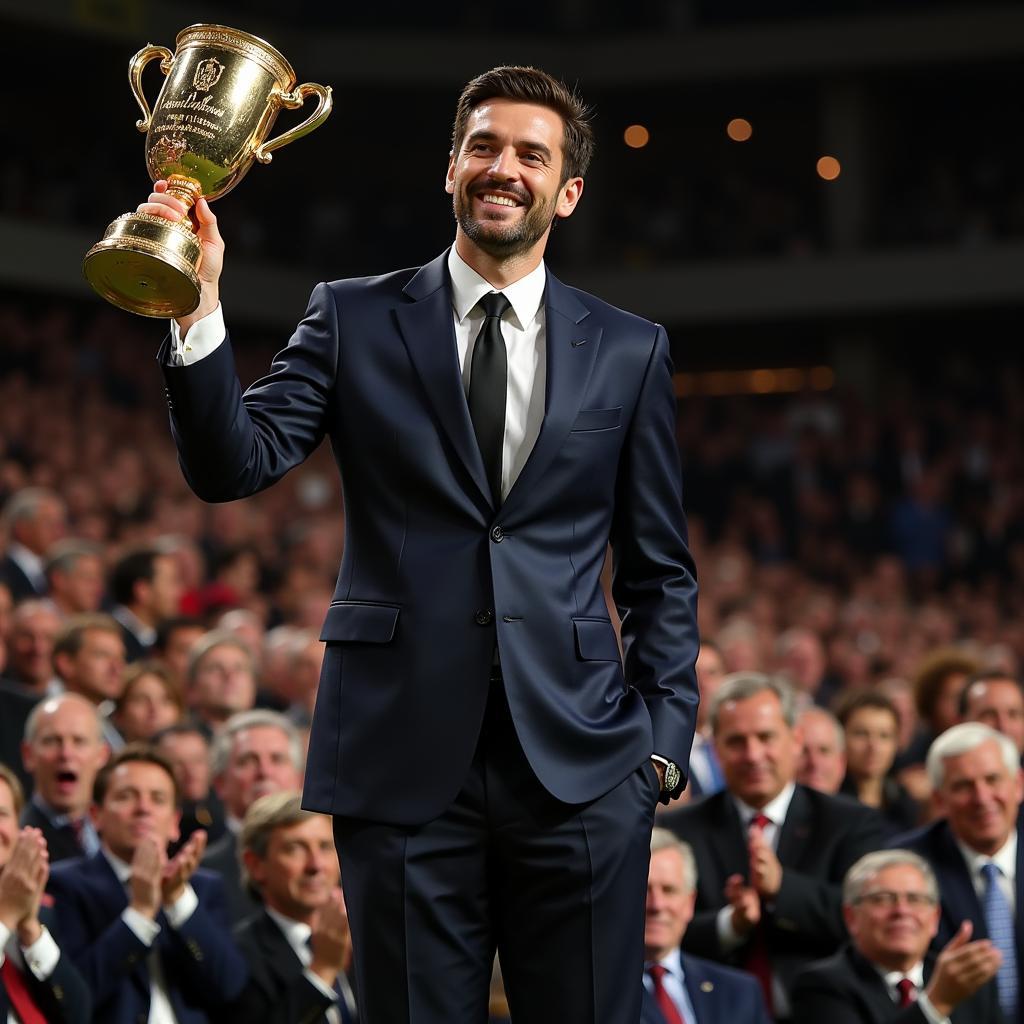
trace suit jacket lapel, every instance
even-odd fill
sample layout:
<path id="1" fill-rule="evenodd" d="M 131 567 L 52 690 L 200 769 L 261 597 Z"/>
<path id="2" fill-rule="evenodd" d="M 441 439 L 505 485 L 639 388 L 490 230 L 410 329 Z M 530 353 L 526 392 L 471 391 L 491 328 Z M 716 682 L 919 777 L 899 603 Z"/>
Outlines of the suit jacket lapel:
<path id="1" fill-rule="evenodd" d="M 939 850 L 938 862 L 934 865 L 939 875 L 940 889 L 949 926 L 954 933 L 963 919 L 968 918 L 974 923 L 974 939 L 987 937 L 988 933 L 983 911 L 962 854 L 956 844 L 948 825 L 945 821 L 940 825 L 937 837 Z"/>
<path id="2" fill-rule="evenodd" d="M 697 1021 L 701 1024 L 719 1024 L 720 1020 L 714 995 L 714 984 L 692 959 L 683 954 L 681 960 L 684 973 L 684 985 L 694 1011 Z"/>
<path id="3" fill-rule="evenodd" d="M 548 271 L 545 295 L 545 322 L 546 376 L 545 414 L 541 430 L 533 449 L 504 503 L 504 511 L 510 511 L 539 480 L 564 442 L 578 414 L 596 359 L 602 335 L 602 327 L 588 321 L 589 311 L 573 293 Z"/>
<path id="4" fill-rule="evenodd" d="M 846 952 L 847 957 L 861 982 L 860 989 L 873 1014 L 873 1020 L 882 1021 L 890 1019 L 893 1015 L 895 1004 L 882 977 L 874 966 L 851 946 L 848 946 Z M 928 973 L 926 968 L 925 980 L 927 981 Z"/>
<path id="5" fill-rule="evenodd" d="M 799 864 L 813 831 L 812 826 L 813 810 L 809 796 L 800 785 L 797 785 L 788 809 L 785 820 L 782 824 L 777 845 L 777 854 L 780 864 L 794 866 Z"/>
<path id="6" fill-rule="evenodd" d="M 431 403 L 443 429 L 481 496 L 489 505 L 493 504 L 482 458 L 475 437 L 459 369 L 446 250 L 442 255 L 419 270 L 402 290 L 411 301 L 399 305 L 395 310 L 399 328 L 413 365 L 419 374 Z"/>

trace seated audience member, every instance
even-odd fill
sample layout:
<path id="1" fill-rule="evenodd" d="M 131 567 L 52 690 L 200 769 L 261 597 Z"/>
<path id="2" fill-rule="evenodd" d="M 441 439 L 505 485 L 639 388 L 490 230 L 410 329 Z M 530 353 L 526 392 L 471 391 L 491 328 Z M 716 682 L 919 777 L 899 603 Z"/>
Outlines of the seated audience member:
<path id="1" fill-rule="evenodd" d="M 898 721 L 896 709 L 887 697 L 875 691 L 860 691 L 853 694 L 840 705 L 838 716 L 845 730 L 847 769 L 840 791 L 866 805 L 875 808 L 880 812 L 887 835 L 894 836 L 914 827 L 920 819 L 920 806 L 891 774 L 898 744 Z"/>
<path id="2" fill-rule="evenodd" d="M 970 941 L 971 927 L 965 923 L 936 958 L 928 953 L 929 945 L 938 930 L 939 915 L 937 881 L 927 862 L 909 851 L 897 849 L 867 854 L 850 869 L 843 885 L 843 911 L 851 941 L 840 952 L 807 968 L 795 981 L 793 995 L 793 1024 L 889 1024 L 999 1024 L 1001 1017 L 989 981 L 997 970 L 1000 956 L 988 940 Z"/>
<path id="3" fill-rule="evenodd" d="M 161 622 L 178 614 L 183 589 L 177 560 L 169 548 L 155 545 L 129 551 L 114 565 L 110 579 L 110 591 L 115 604 L 112 613 L 122 628 L 128 662 L 133 662 L 147 655 L 156 641 L 158 628 Z"/>
<path id="4" fill-rule="evenodd" d="M 122 691 L 111 713 L 111 720 L 125 742 L 150 742 L 158 733 L 178 723 L 183 713 L 183 700 L 170 671 L 161 661 L 148 659 L 133 663 L 125 672 Z"/>
<path id="5" fill-rule="evenodd" d="M 172 767 L 163 757 L 146 745 L 131 745 L 116 753 L 96 778 L 93 813 L 102 842 L 100 853 L 56 865 L 49 878 L 63 945 L 93 993 L 95 1019 L 106 1024 L 135 1024 L 139 1021 L 174 1021 L 178 1024 L 206 1024 L 240 993 L 246 979 L 246 967 L 229 931 L 220 879 L 198 868 L 206 836 L 198 831 L 170 862 L 166 855 L 167 844 L 178 836 L 178 790 Z"/>
<path id="6" fill-rule="evenodd" d="M 208 631 L 201 618 L 183 615 L 176 615 L 162 620 L 157 627 L 156 636 L 151 655 L 163 661 L 170 670 L 179 690 L 184 693 L 187 681 L 188 667 L 192 649 L 197 641 Z"/>
<path id="7" fill-rule="evenodd" d="M 693 916 L 696 897 L 696 865 L 691 849 L 666 829 L 654 828 L 651 840 L 651 856 L 646 905 L 644 991 L 640 1024 L 768 1024 L 762 991 L 751 975 L 680 952 L 680 943 Z"/>
<path id="8" fill-rule="evenodd" d="M 124 741 L 107 716 L 124 689 L 125 649 L 120 626 L 112 617 L 104 614 L 75 615 L 64 621 L 56 638 L 53 651 L 53 666 L 57 677 L 65 691 L 81 695 L 97 707 L 101 714 L 104 738 L 113 751 L 124 745 Z"/>
<path id="9" fill-rule="evenodd" d="M 707 709 L 725 675 L 725 665 L 720 649 L 713 642 L 701 641 L 695 667 L 700 697 L 696 730 L 689 760 L 689 780 L 687 788 L 694 798 L 718 792 L 724 787 L 724 780 L 707 723 Z M 659 803 L 659 809 L 665 806 Z"/>
<path id="10" fill-rule="evenodd" d="M 971 923 L 975 938 L 990 938 L 1003 957 L 995 982 L 1007 1024 L 1022 1024 L 1024 1004 L 1019 997 L 1019 970 L 1024 961 L 1024 845 L 1019 814 L 1024 786 L 1016 748 L 1009 738 L 980 723 L 963 723 L 948 730 L 935 741 L 928 753 L 927 766 L 937 808 L 944 818 L 895 842 L 926 858 L 937 876 L 941 906 L 938 942 L 947 943 L 965 920 Z"/>
<path id="11" fill-rule="evenodd" d="M 788 1017 L 788 987 L 795 973 L 807 963 L 837 949 L 844 940 L 840 888 L 844 873 L 858 857 L 882 845 L 881 828 L 877 813 L 846 798 L 828 795 L 794 783 L 802 738 L 796 724 L 796 702 L 792 690 L 783 680 L 747 671 L 726 678 L 708 709 L 711 727 L 726 782 L 725 791 L 663 817 L 660 821 L 692 846 L 698 869 L 696 912 L 682 943 L 685 951 L 751 970 L 761 980 L 769 1009 L 779 1020 Z"/>
<path id="12" fill-rule="evenodd" d="M 991 670 L 975 674 L 969 678 L 961 696 L 961 718 L 965 721 L 981 722 L 1009 737 L 1014 743 L 1020 755 L 1024 758 L 1024 688 L 1019 678 L 1000 670 Z"/>
<path id="13" fill-rule="evenodd" d="M 252 804 L 261 796 L 281 792 L 295 793 L 301 791 L 304 759 L 299 736 L 291 722 L 279 713 L 257 708 L 231 717 L 215 740 L 212 752 L 213 786 L 225 809 L 226 827 L 222 838 L 207 850 L 203 866 L 221 873 L 227 892 L 229 918 L 236 923 L 256 910 L 257 906 L 241 882 L 237 842 L 243 820 Z"/>
<path id="14" fill-rule="evenodd" d="M 52 658 L 55 641 L 60 625 L 59 617 L 48 601 L 29 598 L 13 608 L 7 644 L 7 663 L 4 671 L 8 688 L 37 700 L 55 690 Z"/>
<path id="15" fill-rule="evenodd" d="M 204 730 L 191 722 L 182 721 L 165 729 L 152 738 L 153 744 L 172 764 L 180 789 L 182 813 L 179 829 L 181 835 L 177 844 L 172 843 L 170 849 L 174 852 L 199 828 L 207 832 L 208 849 L 224 834 L 225 826 L 223 805 L 212 788 L 211 750 L 208 738 Z"/>
<path id="16" fill-rule="evenodd" d="M 186 702 L 195 719 L 214 736 L 231 716 L 253 708 L 257 690 L 253 657 L 245 643 L 230 633 L 214 631 L 204 635 L 192 648 L 187 673 Z"/>
<path id="17" fill-rule="evenodd" d="M 775 650 L 777 675 L 786 680 L 793 688 L 798 707 L 802 709 L 812 702 L 822 705 L 827 705 L 839 681 L 828 675 L 828 659 L 822 639 L 814 630 L 803 627 L 793 627 L 784 632 L 778 639 Z"/>
<path id="18" fill-rule="evenodd" d="M 29 827 L 18 830 L 18 819 L 23 807 L 23 792 L 16 776 L 7 766 L 0 764 L 0 1021 L 17 1024 L 88 1024 L 91 1014 L 91 998 L 84 981 L 57 945 L 48 927 L 53 923 L 53 911 L 45 904 L 44 889 L 50 871 L 45 840 L 39 830 Z"/>
<path id="19" fill-rule="evenodd" d="M 345 973 L 351 963 L 352 949 L 330 817 L 303 810 L 298 794 L 276 793 L 258 799 L 247 812 L 239 841 L 247 884 L 257 890 L 263 907 L 237 927 L 234 934 L 249 968 L 249 980 L 239 1000 L 230 1008 L 229 1017 L 250 1024 L 350 1024 L 354 1019 L 355 1001 Z"/>
<path id="20" fill-rule="evenodd" d="M 97 852 L 101 843 L 89 813 L 94 782 L 99 771 L 109 757 L 109 748 L 103 739 L 100 716 L 94 705 L 80 695 L 68 693 L 42 701 L 32 710 L 27 721 L 22 751 L 23 761 L 33 780 L 33 794 L 22 814 L 22 824 L 40 829 L 45 839 L 50 863 Z"/>
<path id="21" fill-rule="evenodd" d="M 43 596 L 47 593 L 47 582 L 45 574 L 45 559 L 52 547 L 63 535 L 66 523 L 66 509 L 63 499 L 55 492 L 43 487 L 27 487 L 15 492 L 5 504 L 0 520 L 9 543 L 0 560 L 0 580 L 7 585 L 15 602 Z"/>
<path id="22" fill-rule="evenodd" d="M 46 560 L 45 571 L 49 586 L 49 598 L 61 616 L 96 613 L 100 610 L 105 588 L 103 557 L 102 548 L 92 542 L 68 538 L 59 542 L 53 546 Z"/>
<path id="23" fill-rule="evenodd" d="M 835 794 L 841 786 L 846 769 L 845 739 L 842 727 L 836 718 L 829 712 L 819 707 L 810 707 L 798 717 L 798 726 L 802 735 L 802 746 L 796 779 L 798 783 L 827 794 Z"/>

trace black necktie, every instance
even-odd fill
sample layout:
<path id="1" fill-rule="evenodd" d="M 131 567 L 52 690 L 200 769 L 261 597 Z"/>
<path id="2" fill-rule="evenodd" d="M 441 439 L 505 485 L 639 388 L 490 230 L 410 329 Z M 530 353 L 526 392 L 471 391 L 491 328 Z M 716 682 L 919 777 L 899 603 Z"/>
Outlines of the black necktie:
<path id="1" fill-rule="evenodd" d="M 501 317 L 510 306 L 509 300 L 501 292 L 485 295 L 478 304 L 484 310 L 485 318 L 474 345 L 471 368 L 469 398 L 470 415 L 496 506 L 501 502 L 502 459 L 505 422 L 507 376 L 507 357 L 505 343 L 501 331 Z"/>

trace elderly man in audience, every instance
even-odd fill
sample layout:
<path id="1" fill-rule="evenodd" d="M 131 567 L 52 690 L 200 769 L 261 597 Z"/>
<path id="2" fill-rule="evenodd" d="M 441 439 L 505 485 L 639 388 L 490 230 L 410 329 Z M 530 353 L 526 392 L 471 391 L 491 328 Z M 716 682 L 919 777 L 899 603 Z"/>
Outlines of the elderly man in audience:
<path id="1" fill-rule="evenodd" d="M 50 602 L 39 599 L 27 599 L 16 605 L 12 614 L 10 631 L 7 641 L 7 661 L 5 676 L 10 690 L 22 693 L 35 701 L 53 689 L 54 679 L 52 659 L 55 640 L 60 626 L 60 619 Z"/>
<path id="2" fill-rule="evenodd" d="M 938 942 L 947 942 L 965 920 L 970 922 L 975 936 L 990 939 L 1003 958 L 994 983 L 1007 1024 L 1024 1023 L 1024 1003 L 1020 996 L 1020 969 L 1024 962 L 1024 851 L 1019 814 L 1024 787 L 1017 749 L 1009 738 L 981 723 L 957 724 L 935 739 L 925 761 L 937 808 L 944 818 L 895 842 L 924 856 L 936 873 L 941 901 Z"/>
<path id="3" fill-rule="evenodd" d="M 235 924 L 256 910 L 257 906 L 241 880 L 237 841 L 245 817 L 252 804 L 262 796 L 280 792 L 293 793 L 301 791 L 304 765 L 302 745 L 294 725 L 282 714 L 264 709 L 256 709 L 231 717 L 215 739 L 212 751 L 213 785 L 226 813 L 224 836 L 207 851 L 203 866 L 222 874 L 227 892 L 229 917 Z"/>
<path id="4" fill-rule="evenodd" d="M 168 546 L 153 545 L 132 550 L 123 555 L 113 567 L 110 578 L 110 593 L 116 605 L 111 612 L 122 628 L 128 661 L 135 661 L 147 654 L 156 641 L 158 627 L 162 621 L 178 614 L 183 590 L 178 562 Z"/>
<path id="5" fill-rule="evenodd" d="M 256 700 L 257 684 L 253 655 L 246 643 L 232 633 L 213 630 L 200 638 L 191 649 L 187 675 L 186 702 L 196 720 L 214 736 L 232 715 L 252 709 Z"/>
<path id="6" fill-rule="evenodd" d="M 18 829 L 18 819 L 23 803 L 23 792 L 16 776 L 6 765 L 0 764 L 0 1020 L 7 1024 L 87 1024 L 91 1014 L 91 996 L 83 980 L 68 958 L 62 954 L 48 928 L 54 915 L 45 903 L 44 888 L 50 872 L 46 843 L 39 830 L 29 827 Z"/>
<path id="7" fill-rule="evenodd" d="M 178 836 L 178 790 L 172 768 L 164 758 L 146 745 L 129 745 L 115 755 L 96 778 L 93 813 L 103 843 L 99 854 L 57 864 L 51 874 L 49 889 L 54 897 L 63 945 L 93 991 L 96 1020 L 108 1024 L 203 1024 L 216 1019 L 223 1005 L 238 996 L 246 981 L 246 967 L 229 931 L 220 878 L 197 868 L 205 843 L 205 833 L 197 832 L 172 860 L 167 858 L 167 844 Z"/>
<path id="8" fill-rule="evenodd" d="M 23 763 L 31 774 L 34 785 L 31 799 L 22 813 L 21 824 L 39 829 L 45 838 L 51 863 L 98 852 L 100 845 L 98 834 L 89 813 L 96 776 L 108 759 L 109 749 L 102 736 L 101 719 L 95 706 L 80 695 L 68 693 L 42 701 L 32 710 L 27 721 L 22 750 Z"/>
<path id="9" fill-rule="evenodd" d="M 61 540 L 51 548 L 45 566 L 49 598 L 61 616 L 94 613 L 100 609 L 105 590 L 105 577 L 102 547 L 94 543 L 76 539 Z"/>
<path id="10" fill-rule="evenodd" d="M 63 499 L 53 491 L 40 487 L 28 487 L 18 491 L 6 502 L 1 519 L 8 539 L 8 545 L 0 561 L 0 578 L 9 588 L 14 601 L 46 595 L 48 588 L 45 572 L 45 558 L 52 547 L 63 535 L 66 524 L 66 511 Z"/>
<path id="11" fill-rule="evenodd" d="M 840 885 L 848 867 L 862 855 L 881 846 L 881 829 L 877 813 L 844 798 L 822 793 L 794 782 L 803 737 L 796 725 L 796 699 L 785 681 L 757 673 L 743 672 L 725 679 L 708 709 L 712 732 L 726 781 L 725 791 L 663 817 L 661 822 L 691 844 L 698 866 L 696 913 L 682 943 L 686 951 L 746 968 L 759 977 L 769 1008 L 779 1021 L 789 1017 L 788 987 L 797 971 L 810 961 L 835 950 L 845 938 L 841 909 Z"/>
<path id="12" fill-rule="evenodd" d="M 748 974 L 680 952 L 680 943 L 693 916 L 696 897 L 696 864 L 690 847 L 665 829 L 655 828 L 652 834 L 646 908 L 644 998 L 640 1024 L 767 1024 L 768 1020 L 761 991 L 756 980 Z"/>
<path id="13" fill-rule="evenodd" d="M 299 794 L 277 793 L 262 797 L 248 809 L 239 840 L 247 884 L 258 892 L 263 907 L 235 929 L 236 939 L 249 967 L 249 982 L 228 1016 L 250 1024 L 352 1024 L 356 1003 L 346 975 L 353 954 L 330 817 L 303 810 Z"/>
<path id="14" fill-rule="evenodd" d="M 807 968 L 795 981 L 793 995 L 793 1024 L 950 1024 L 1000 1024 L 1001 1018 L 992 987 L 986 985 L 1000 965 L 1000 955 L 989 940 L 971 940 L 971 925 L 965 922 L 937 957 L 928 955 L 929 944 L 938 931 L 939 913 L 937 879 L 926 861 L 910 851 L 898 849 L 871 853 L 860 859 L 848 872 L 843 887 L 843 911 L 851 941 L 840 952 Z"/>
<path id="15" fill-rule="evenodd" d="M 845 738 L 842 727 L 833 714 L 821 708 L 812 707 L 805 710 L 798 718 L 798 727 L 802 735 L 803 742 L 796 779 L 799 783 L 824 793 L 833 794 L 839 792 L 846 770 Z"/>
<path id="16" fill-rule="evenodd" d="M 1024 756 L 1024 688 L 1020 679 L 1002 670 L 989 670 L 970 676 L 961 696 L 961 718 L 965 721 L 982 722 L 1009 737 L 1017 748 L 1019 755 Z"/>

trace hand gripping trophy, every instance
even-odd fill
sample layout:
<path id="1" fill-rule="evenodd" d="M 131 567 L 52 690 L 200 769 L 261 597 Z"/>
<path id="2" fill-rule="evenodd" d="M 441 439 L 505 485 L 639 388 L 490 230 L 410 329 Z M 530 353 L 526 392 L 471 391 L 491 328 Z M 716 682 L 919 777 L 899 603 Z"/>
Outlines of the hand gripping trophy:
<path id="1" fill-rule="evenodd" d="M 147 45 L 130 60 L 130 85 L 144 116 L 136 125 L 146 135 L 146 164 L 152 180 L 167 179 L 167 191 L 190 207 L 201 197 L 212 200 L 226 194 L 244 177 L 254 161 L 269 163 L 275 150 L 311 132 L 325 121 L 332 109 L 332 89 L 313 83 L 298 85 L 291 65 L 277 50 L 258 37 L 220 25 L 196 23 L 177 34 L 175 54 L 161 46 Z M 106 300 L 125 310 L 149 317 L 182 317 L 193 311 L 199 303 L 200 287 L 197 271 L 202 249 L 188 217 L 177 223 L 147 214 L 127 213 L 114 220 L 86 256 L 82 268 L 91 286 Z M 308 96 L 317 96 L 316 109 L 301 123 L 273 139 L 268 138 L 280 109 L 299 109 Z M 145 66 L 157 56 L 166 79 L 151 113 L 140 80 Z"/>

